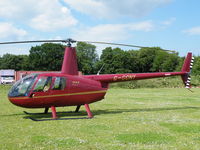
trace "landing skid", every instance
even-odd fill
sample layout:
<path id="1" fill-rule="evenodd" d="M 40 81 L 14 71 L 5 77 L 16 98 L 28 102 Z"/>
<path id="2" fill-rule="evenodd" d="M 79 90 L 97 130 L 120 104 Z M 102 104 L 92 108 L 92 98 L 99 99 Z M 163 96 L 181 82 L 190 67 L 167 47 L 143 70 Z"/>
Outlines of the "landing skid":
<path id="1" fill-rule="evenodd" d="M 31 115 L 39 115 L 48 114 L 46 113 L 31 113 L 26 111 L 22 111 L 26 114 Z"/>
<path id="2" fill-rule="evenodd" d="M 25 114 L 30 115 L 39 115 L 52 114 L 50 112 L 46 113 L 30 113 L 32 112 L 23 111 Z M 77 113 L 73 111 L 67 111 L 65 112 L 58 112 L 58 114 L 61 113 Z"/>
<path id="3" fill-rule="evenodd" d="M 54 118 L 50 119 L 51 118 L 47 119 L 38 119 L 30 117 L 24 117 L 27 119 L 31 119 L 33 121 L 48 121 L 61 120 L 71 120 L 84 119 L 93 119 L 88 117 L 72 118 L 60 118 L 52 119 Z"/>
<path id="4" fill-rule="evenodd" d="M 34 121 L 43 121 L 58 120 L 65 120 L 80 119 L 89 119 L 93 118 L 93 116 L 90 110 L 90 108 L 88 104 L 84 104 L 86 110 L 88 115 L 88 117 L 71 118 L 61 118 L 57 117 L 56 109 L 53 105 L 52 107 L 51 105 L 52 117 L 50 120 L 49 118 L 45 119 L 38 119 L 30 117 L 24 117 L 30 119 Z M 25 114 L 32 115 L 36 114 L 39 115 L 43 115 L 48 114 L 48 112 L 49 108 L 45 108 L 45 109 L 44 113 L 31 113 L 24 111 Z M 69 112 L 71 113 L 75 113 L 79 112 L 80 107 L 82 106 L 80 105 L 78 105 L 75 111 L 76 112 Z M 64 113 L 66 113 L 65 111 Z"/>

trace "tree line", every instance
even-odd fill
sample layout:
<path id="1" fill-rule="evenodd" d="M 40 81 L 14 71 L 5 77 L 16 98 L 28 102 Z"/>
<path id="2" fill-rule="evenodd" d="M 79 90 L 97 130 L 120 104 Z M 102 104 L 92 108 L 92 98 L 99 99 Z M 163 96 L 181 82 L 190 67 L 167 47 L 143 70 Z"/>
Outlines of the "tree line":
<path id="1" fill-rule="evenodd" d="M 101 68 L 101 74 L 129 73 L 157 72 L 163 72 L 180 71 L 185 57 L 181 57 L 176 53 L 169 53 L 165 51 L 158 47 L 144 48 L 137 50 L 124 50 L 120 48 L 114 48 L 108 47 L 102 50 L 102 53 L 100 57 L 98 56 L 95 45 L 90 44 L 82 42 L 78 42 L 76 47 L 78 63 L 78 69 L 84 73 L 82 74 L 96 74 Z M 60 71 L 61 69 L 65 46 L 61 44 L 46 43 L 39 46 L 31 47 L 29 55 L 20 55 L 6 54 L 0 57 L 0 69 L 13 69 L 17 71 L 22 70 L 53 71 Z M 200 56 L 196 56 L 194 65 L 193 70 L 193 74 L 198 75 L 200 74 Z"/>

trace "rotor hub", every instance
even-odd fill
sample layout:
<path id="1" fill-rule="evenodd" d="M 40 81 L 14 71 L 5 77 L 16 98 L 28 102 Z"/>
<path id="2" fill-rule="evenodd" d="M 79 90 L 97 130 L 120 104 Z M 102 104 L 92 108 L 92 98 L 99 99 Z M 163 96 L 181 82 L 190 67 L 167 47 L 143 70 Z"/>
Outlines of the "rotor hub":
<path id="1" fill-rule="evenodd" d="M 67 43 L 67 46 L 70 47 L 71 47 L 72 42 L 73 43 L 76 43 L 76 41 L 70 38 L 67 39 L 62 42 Z"/>

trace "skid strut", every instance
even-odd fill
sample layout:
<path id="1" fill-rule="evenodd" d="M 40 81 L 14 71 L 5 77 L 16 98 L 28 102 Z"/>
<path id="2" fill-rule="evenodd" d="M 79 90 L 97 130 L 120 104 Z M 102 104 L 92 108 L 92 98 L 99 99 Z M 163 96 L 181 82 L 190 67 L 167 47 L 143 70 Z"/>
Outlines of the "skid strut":
<path id="1" fill-rule="evenodd" d="M 79 110 L 81 106 L 82 105 L 77 105 L 75 112 L 77 112 L 75 113 L 79 112 Z"/>
<path id="2" fill-rule="evenodd" d="M 46 109 L 45 107 L 44 114 L 47 114 L 49 109 L 48 106 Z"/>
<path id="3" fill-rule="evenodd" d="M 93 116 L 90 110 L 90 108 L 88 104 L 83 105 L 85 106 L 88 116 L 88 118 L 93 118 Z"/>
<path id="4" fill-rule="evenodd" d="M 53 106 L 51 106 L 52 114 L 52 119 L 57 119 L 56 110 L 57 109 Z"/>

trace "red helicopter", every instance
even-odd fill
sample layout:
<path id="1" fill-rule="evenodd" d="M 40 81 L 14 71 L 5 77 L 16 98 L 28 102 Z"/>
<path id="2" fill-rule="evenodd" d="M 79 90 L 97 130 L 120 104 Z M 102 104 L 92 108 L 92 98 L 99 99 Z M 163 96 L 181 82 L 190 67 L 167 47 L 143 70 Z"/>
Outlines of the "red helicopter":
<path id="1" fill-rule="evenodd" d="M 132 73 L 120 74 L 88 75 L 78 75 L 78 69 L 77 64 L 76 51 L 75 47 L 71 47 L 71 44 L 79 41 L 75 41 L 71 39 L 65 40 L 51 40 L 29 41 L 7 42 L 0 43 L 1 44 L 15 44 L 20 43 L 43 42 L 63 42 L 67 43 L 65 50 L 64 58 L 62 66 L 61 73 L 48 73 L 32 74 L 25 77 L 15 83 L 10 90 L 8 94 L 8 98 L 12 104 L 22 107 L 29 108 L 45 108 L 44 114 L 48 113 L 49 108 L 51 108 L 52 114 L 52 120 L 56 120 L 58 119 L 56 111 L 56 107 L 71 106 L 76 106 L 75 112 L 78 112 L 81 106 L 84 105 L 88 115 L 87 119 L 88 118 L 92 118 L 93 116 L 90 109 L 89 104 L 103 99 L 109 87 L 109 84 L 115 82 L 122 82 L 126 81 L 148 79 L 153 78 L 175 76 L 181 76 L 186 88 L 190 88 L 190 82 L 191 78 L 190 75 L 193 64 L 193 60 L 192 53 L 188 53 L 180 72 L 167 72 L 145 73 Z M 143 48 L 142 46 L 131 45 L 111 43 L 82 41 L 83 42 L 93 43 L 108 44 L 118 45 L 125 46 L 129 46 Z M 31 118 L 32 120 L 39 121 L 39 120 Z"/>

